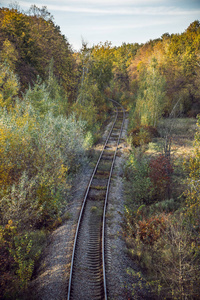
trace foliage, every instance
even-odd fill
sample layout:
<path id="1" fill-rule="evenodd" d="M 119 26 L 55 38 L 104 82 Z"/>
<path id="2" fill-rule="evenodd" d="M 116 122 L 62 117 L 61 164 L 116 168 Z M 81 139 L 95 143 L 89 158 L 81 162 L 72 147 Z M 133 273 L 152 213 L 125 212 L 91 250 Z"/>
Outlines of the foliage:
<path id="1" fill-rule="evenodd" d="M 15 102 L 15 99 L 18 93 L 19 89 L 19 85 L 17 77 L 9 67 L 8 64 L 4 63 L 0 64 L 0 107 L 9 110 L 12 108 Z"/>
<path id="2" fill-rule="evenodd" d="M 109 83 L 112 78 L 112 57 L 110 45 L 107 43 L 103 44 L 105 45 L 100 44 L 96 46 L 92 49 L 91 56 L 91 68 L 90 66 L 88 75 L 94 80 L 97 85 L 99 90 L 102 91 L 108 86 L 109 86 Z"/>
<path id="3" fill-rule="evenodd" d="M 130 273 L 135 281 L 137 277 L 139 282 L 133 285 L 133 288 L 148 289 L 148 295 L 154 299 L 197 299 L 199 294 L 199 281 L 200 271 L 199 266 L 200 260 L 199 219 L 198 183 L 199 179 L 199 119 L 198 122 L 198 128 L 195 136 L 194 149 L 190 156 L 189 165 L 184 166 L 184 168 L 189 168 L 189 172 L 185 172 L 184 177 L 189 176 L 187 189 L 183 196 L 181 189 L 174 199 L 166 199 L 167 186 L 171 184 L 173 168 L 168 157 L 160 154 L 156 154 L 147 160 L 147 156 L 139 154 L 137 160 L 144 160 L 149 162 L 148 174 L 151 184 L 149 188 L 151 192 L 152 201 L 144 202 L 136 202 L 134 196 L 134 190 L 130 189 L 123 217 L 123 221 L 122 225 L 124 236 L 126 240 L 128 251 L 133 260 L 139 264 L 144 274 L 142 279 L 141 274 Z M 183 131 L 189 132 L 189 126 L 180 118 L 180 124 L 177 122 L 177 135 L 181 135 Z M 128 186 L 134 185 L 131 170 L 137 171 L 133 163 L 130 169 L 126 174 L 128 181 Z M 179 167 L 179 172 L 183 171 L 183 166 Z M 184 160 L 178 156 L 178 160 Z M 137 151 L 134 153 L 140 153 L 138 148 Z M 193 125 L 193 120 L 189 122 Z"/>
<path id="4" fill-rule="evenodd" d="M 164 232 L 166 228 L 165 220 L 164 216 L 156 216 L 152 217 L 147 220 L 143 220 L 138 222 L 138 226 L 139 226 L 137 234 L 136 234 L 141 241 L 145 244 L 149 244 L 151 245 L 157 241 L 159 241 L 158 240 Z"/>
<path id="5" fill-rule="evenodd" d="M 36 6 L 32 6 L 28 14 L 22 13 L 15 9 L 1 8 L 0 11 L 0 37 L 1 45 L 3 45 L 0 47 L 2 63 L 6 57 L 10 66 L 20 79 L 21 87 L 23 91 L 28 87 L 28 85 L 35 81 L 38 75 L 44 80 L 46 77 L 46 73 L 50 62 L 53 57 L 55 63 L 54 66 L 54 74 L 59 83 L 64 89 L 66 94 L 71 101 L 74 100 L 76 87 L 75 80 L 74 60 L 70 46 L 66 39 L 60 32 L 60 28 L 53 23 L 53 18 L 47 10 L 46 7 L 38 8 Z"/>
<path id="6" fill-rule="evenodd" d="M 151 181 L 153 185 L 154 191 L 154 197 L 157 199 L 163 199 L 167 196 L 168 196 L 167 192 L 170 186 L 171 182 L 171 176 L 173 172 L 173 168 L 171 164 L 169 159 L 163 155 L 160 155 L 154 158 L 151 158 L 149 166 L 150 170 L 149 175 Z"/>
<path id="7" fill-rule="evenodd" d="M 187 199 L 186 204 L 187 204 L 186 215 L 188 215 L 190 219 L 190 221 L 196 230 L 199 231 L 200 225 L 200 220 L 199 216 L 200 208 L 200 179 L 199 181 L 200 175 L 200 117 L 198 117 L 198 121 L 197 122 L 198 128 L 195 136 L 194 147 L 194 151 L 193 155 L 191 155 L 189 163 L 189 169 L 190 171 L 188 181 L 188 188 L 186 191 L 186 195 Z"/>
<path id="8" fill-rule="evenodd" d="M 79 115 L 80 115 L 83 120 L 87 120 L 87 126 L 88 130 L 94 130 L 95 132 L 95 126 L 97 126 L 101 124 L 105 119 L 105 112 L 108 110 L 107 105 L 104 97 L 99 90 L 97 84 L 89 84 L 89 82 L 85 82 L 79 90 L 79 94 L 77 99 L 77 103 L 73 106 L 73 110 Z"/>
<path id="9" fill-rule="evenodd" d="M 144 158 L 136 153 L 133 152 L 130 156 L 126 166 L 125 173 L 126 178 L 131 182 L 131 190 L 132 200 L 133 202 L 133 197 L 136 203 L 141 204 L 145 203 L 150 201 L 152 192 L 151 189 L 151 182 L 149 176 L 149 161 Z"/>
<path id="10" fill-rule="evenodd" d="M 43 247 L 45 242 L 45 235 L 43 231 L 27 232 L 19 233 L 18 229 L 18 225 L 11 220 L 9 220 L 6 226 L 0 226 L 0 251 L 1 255 L 0 274 L 1 292 L 0 297 L 7 296 L 15 298 L 21 289 L 24 290 L 27 286 L 28 282 L 31 277 L 33 272 L 34 266 L 40 256 Z"/>
<path id="11" fill-rule="evenodd" d="M 159 134 L 156 128 L 152 126 L 144 125 L 140 125 L 129 131 L 129 138 L 130 136 L 132 146 L 136 147 L 138 146 L 142 146 L 142 145 L 150 143 L 152 140 L 154 138 L 159 136 Z"/>
<path id="12" fill-rule="evenodd" d="M 176 104 L 176 109 L 182 114 L 195 117 L 200 110 L 199 101 L 199 50 L 198 45 L 200 36 L 199 21 L 194 21 L 183 34 L 164 34 L 161 39 L 153 40 L 139 47 L 135 55 L 130 62 L 128 68 L 128 74 L 130 94 L 135 94 L 130 103 L 130 118 L 129 127 L 130 131 L 134 129 L 141 124 L 156 124 L 158 119 L 162 116 L 168 116 Z M 193 28 L 192 32 L 189 28 Z M 156 83 L 154 80 L 156 77 Z"/>
<path id="13" fill-rule="evenodd" d="M 80 80 L 78 93 L 76 102 L 73 106 L 73 111 L 75 111 L 83 120 L 87 120 L 87 130 L 93 134 L 97 132 L 102 123 L 106 120 L 107 114 L 110 108 L 110 106 L 106 100 L 104 93 L 104 91 L 109 85 L 110 81 L 112 77 L 112 71 L 111 50 L 109 44 L 101 45 L 101 44 L 96 46 L 91 49 L 87 48 L 87 44 L 83 44 L 82 50 L 79 56 L 79 61 L 78 61 L 81 80 Z"/>
<path id="14" fill-rule="evenodd" d="M 65 116 L 67 116 L 69 113 L 69 103 L 67 95 L 63 86 L 59 84 L 59 82 L 54 73 L 54 62 L 53 58 L 52 58 L 49 65 L 49 73 L 46 81 L 46 85 L 47 91 L 49 94 L 50 101 L 51 103 L 51 107 L 53 114 L 57 116 L 57 115 L 61 114 Z"/>
<path id="15" fill-rule="evenodd" d="M 196 298 L 199 292 L 198 284 L 196 286 L 197 279 L 199 275 L 199 244 L 193 240 L 192 236 L 185 226 L 185 221 L 181 215 L 172 216 L 171 214 L 163 214 L 155 215 L 152 217 L 146 217 L 141 214 L 143 210 L 141 206 L 136 212 L 130 211 L 127 207 L 124 216 L 124 226 L 128 250 L 132 258 L 138 262 L 145 272 L 146 283 L 143 282 L 143 287 L 147 286 L 153 298 L 159 295 L 159 298 L 180 299 L 184 299 L 188 297 L 192 299 Z"/>
<path id="16" fill-rule="evenodd" d="M 160 201 L 168 198 L 168 190 L 171 184 L 171 177 L 173 170 L 173 168 L 168 159 L 164 155 L 159 155 L 150 159 L 141 154 L 141 150 L 136 151 L 132 152 L 127 163 L 125 170 L 125 175 L 127 180 L 131 182 L 131 194 L 133 194 L 134 201 L 141 204 L 146 203 L 152 203 L 158 200 Z"/>
<path id="17" fill-rule="evenodd" d="M 183 34 L 164 34 L 161 38 L 142 45 L 134 44 L 124 44 L 119 47 L 112 47 L 110 43 L 99 44 L 89 49 L 85 43 L 79 53 L 73 53 L 67 39 L 62 35 L 59 26 L 54 25 L 53 18 L 46 7 L 39 8 L 33 5 L 27 14 L 16 9 L 0 8 L 0 15 L 0 220 L 0 297 L 17 298 L 19 289 L 25 289 L 32 275 L 33 269 L 41 252 L 44 239 L 43 228 L 50 231 L 61 223 L 61 214 L 64 206 L 67 202 L 71 178 L 85 161 L 85 150 L 89 148 L 95 140 L 95 135 L 112 107 L 106 102 L 106 97 L 119 99 L 130 111 L 129 130 L 133 146 L 142 146 L 158 135 L 156 127 L 160 118 L 169 115 L 173 107 L 183 114 L 195 117 L 200 110 L 199 101 L 200 94 L 199 81 L 199 54 L 200 26 L 199 21 L 192 22 Z M 181 208 L 178 199 L 168 199 L 173 169 L 168 159 L 160 155 L 150 159 L 137 148 L 131 153 L 125 169 L 125 175 L 130 187 L 128 206 L 125 211 L 124 232 L 131 255 L 145 268 L 148 278 L 147 285 L 154 295 L 158 293 L 162 298 L 167 297 L 176 299 L 195 298 L 199 293 L 198 287 L 199 275 L 199 193 L 199 156 L 199 130 L 195 138 L 195 150 L 189 164 L 190 173 L 188 181 L 188 188 L 185 194 L 187 207 L 184 211 L 184 218 L 181 218 Z M 141 278 L 139 273 L 133 276 Z"/>
<path id="18" fill-rule="evenodd" d="M 163 77 L 159 72 L 157 68 L 157 59 L 153 58 L 150 66 L 142 72 L 139 86 L 138 95 L 136 103 L 135 114 L 138 114 L 141 125 L 150 125 L 156 127 L 159 119 L 162 115 L 163 111 L 163 102 L 165 95 L 165 81 Z"/>
<path id="19" fill-rule="evenodd" d="M 71 179 L 72 175 L 76 172 L 85 161 L 85 150 L 91 139 L 86 131 L 86 122 L 80 120 L 73 114 L 67 118 L 63 114 L 59 114 L 59 108 L 63 106 L 58 101 L 57 106 L 58 110 L 55 112 L 55 106 L 48 86 L 38 80 L 32 89 L 30 86 L 23 96 L 23 102 L 16 98 L 11 109 L 0 108 L 0 192 L 1 246 L 0 254 L 2 261 L 0 267 L 3 274 L 0 278 L 2 289 L 2 297 L 6 296 L 15 298 L 17 292 L 26 287 L 32 275 L 35 263 L 41 252 L 41 245 L 36 250 L 37 238 L 31 231 L 44 228 L 51 230 L 61 224 L 61 214 L 67 202 Z"/>
<path id="20" fill-rule="evenodd" d="M 68 120 L 61 116 L 55 117 L 49 112 L 40 120 L 40 115 L 37 116 L 31 106 L 25 108 L 19 105 L 12 114 L 3 113 L 1 119 L 3 125 L 1 139 L 1 183 L 4 200 L 2 200 L 1 205 L 6 205 L 3 209 L 9 213 L 8 202 L 13 210 L 15 206 L 13 202 L 18 200 L 17 208 L 22 200 L 22 210 L 25 209 L 23 202 L 27 202 L 30 209 L 34 216 L 34 205 L 36 205 L 39 215 L 44 211 L 52 216 L 60 211 L 60 207 L 63 192 L 65 194 L 68 188 L 67 179 L 67 174 L 75 171 L 82 162 L 84 155 L 84 150 L 82 145 L 84 144 L 84 122 L 78 121 L 72 115 Z M 19 109 L 25 109 L 22 115 Z M 34 217 L 29 220 L 38 220 Z M 52 203 L 48 207 L 47 203 Z M 13 216 L 8 216 L 7 220 Z M 46 221 L 48 224 L 48 217 Z"/>

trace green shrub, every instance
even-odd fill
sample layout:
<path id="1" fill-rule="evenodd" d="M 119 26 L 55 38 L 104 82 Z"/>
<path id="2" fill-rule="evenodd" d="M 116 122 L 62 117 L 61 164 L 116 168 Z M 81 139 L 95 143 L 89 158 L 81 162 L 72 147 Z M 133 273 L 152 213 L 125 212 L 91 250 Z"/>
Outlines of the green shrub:
<path id="1" fill-rule="evenodd" d="M 46 238 L 46 234 L 42 231 L 27 231 L 20 232 L 17 223 L 9 220 L 7 225 L 3 226 L 0 226 L 0 253 L 1 257 L 0 270 L 0 284 L 1 288 L 0 297 L 7 297 L 7 295 L 9 299 L 16 299 L 16 298 L 20 291 L 26 288 L 28 283 L 32 276 L 35 264 L 36 264 L 40 256 L 42 250 L 45 244 Z"/>
<path id="2" fill-rule="evenodd" d="M 149 177 L 149 162 L 145 157 L 141 156 L 137 157 L 136 153 L 132 152 L 127 163 L 125 170 L 125 175 L 128 180 L 129 180 L 131 188 L 132 200 L 132 202 L 139 204 L 148 203 L 151 199 L 152 190 L 152 186 L 151 181 Z"/>

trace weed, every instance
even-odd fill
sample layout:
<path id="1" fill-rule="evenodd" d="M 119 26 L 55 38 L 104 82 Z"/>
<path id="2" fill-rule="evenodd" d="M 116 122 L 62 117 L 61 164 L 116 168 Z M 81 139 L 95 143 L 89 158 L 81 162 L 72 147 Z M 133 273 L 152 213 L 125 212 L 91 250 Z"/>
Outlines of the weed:
<path id="1" fill-rule="evenodd" d="M 91 189 L 102 190 L 106 190 L 107 188 L 107 186 L 95 185 L 91 185 Z"/>
<path id="2" fill-rule="evenodd" d="M 97 212 L 98 208 L 96 206 L 92 206 L 90 210 L 92 212 Z"/>
<path id="3" fill-rule="evenodd" d="M 71 219 L 71 215 L 69 211 L 66 211 L 62 216 L 62 220 L 63 222 L 67 221 Z"/>

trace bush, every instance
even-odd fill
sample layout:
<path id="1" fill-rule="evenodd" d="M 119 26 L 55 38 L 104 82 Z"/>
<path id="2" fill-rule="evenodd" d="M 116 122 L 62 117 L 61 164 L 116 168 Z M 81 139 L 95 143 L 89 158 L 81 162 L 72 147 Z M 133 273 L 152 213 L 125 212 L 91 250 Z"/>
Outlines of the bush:
<path id="1" fill-rule="evenodd" d="M 150 201 L 152 192 L 151 189 L 151 182 L 149 176 L 149 161 L 142 156 L 141 157 L 139 153 L 138 157 L 136 153 L 132 152 L 127 163 L 125 170 L 125 174 L 126 178 L 130 181 L 131 191 L 132 202 L 136 204 L 140 204 L 147 203 Z"/>
<path id="2" fill-rule="evenodd" d="M 131 139 L 131 143 L 133 147 L 137 147 L 142 145 L 150 143 L 152 140 L 154 138 L 159 136 L 159 134 L 156 128 L 152 126 L 142 125 L 144 126 L 140 125 L 130 131 L 129 130 L 129 135 Z"/>
<path id="3" fill-rule="evenodd" d="M 142 204 L 144 203 L 149 204 L 158 200 L 160 201 L 168 198 L 169 195 L 168 192 L 170 188 L 171 181 L 171 177 L 173 170 L 172 166 L 170 163 L 169 159 L 162 155 L 156 157 L 152 157 L 150 160 L 141 153 L 143 152 L 137 151 L 141 154 L 137 155 L 135 150 L 129 157 L 125 170 L 125 175 L 129 182 L 130 182 L 129 186 L 131 186 L 131 192 L 134 196 L 134 201 L 138 204 Z"/>
<path id="4" fill-rule="evenodd" d="M 171 176 L 173 172 L 173 168 L 171 164 L 169 159 L 163 155 L 160 155 L 154 158 L 151 158 L 149 166 L 149 176 L 153 186 L 154 192 L 154 198 L 160 200 L 164 199 L 168 197 L 168 191 L 170 188 L 171 180 Z"/>
<path id="5" fill-rule="evenodd" d="M 198 299 L 199 293 L 200 292 L 199 285 L 199 278 L 200 274 L 199 265 L 200 261 L 199 242 L 194 240 L 190 232 L 185 225 L 185 220 L 181 214 L 175 214 L 171 219 L 164 234 L 161 237 L 160 244 L 157 253 L 158 259 L 155 265 L 155 270 L 159 274 L 160 278 L 161 285 L 163 286 L 163 295 L 168 296 L 168 298 L 177 299 Z"/>
<path id="6" fill-rule="evenodd" d="M 159 296 L 159 299 L 198 299 L 199 292 L 200 292 L 198 283 L 200 274 L 199 266 L 200 260 L 199 241 L 194 239 L 193 238 L 185 225 L 186 221 L 181 214 L 172 215 L 168 214 L 159 214 L 149 218 L 141 215 L 141 210 L 135 211 L 134 213 L 127 209 L 126 209 L 124 217 L 124 229 L 126 229 L 125 235 L 129 253 L 134 260 L 136 260 L 145 271 L 147 284 L 146 285 L 150 289 L 153 299 Z"/>
<path id="7" fill-rule="evenodd" d="M 0 249 L 0 272 L 3 276 L 0 275 L 1 296 L 16 299 L 17 291 L 23 290 L 26 286 L 32 275 L 35 262 L 40 254 L 40 246 L 36 251 L 37 240 L 31 230 L 45 229 L 50 230 L 60 225 L 62 221 L 60 216 L 67 201 L 72 176 L 85 161 L 85 150 L 91 144 L 92 138 L 90 134 L 86 135 L 86 122 L 77 119 L 76 115 L 72 115 L 67 118 L 62 115 L 52 112 L 51 102 L 44 103 L 48 96 L 45 86 L 37 86 L 33 90 L 29 89 L 22 101 L 16 100 L 15 104 L 10 111 L 0 108 L 0 220 L 1 232 Z"/>
<path id="8" fill-rule="evenodd" d="M 152 245 L 159 240 L 159 239 L 164 232 L 166 228 L 166 219 L 165 215 L 160 215 L 158 216 L 153 216 L 146 220 L 144 218 L 143 220 L 138 222 L 138 229 L 136 235 L 144 244 L 147 244 Z"/>
<path id="9" fill-rule="evenodd" d="M 9 220 L 7 225 L 3 226 L 0 226 L 0 253 L 1 257 L 0 270 L 0 287 L 1 285 L 0 294 L 1 297 L 8 296 L 9 299 L 16 299 L 20 291 L 25 289 L 33 273 L 35 263 L 36 263 L 40 256 L 42 250 L 45 244 L 46 237 L 43 231 L 26 232 L 26 231 L 19 233 L 18 225 L 11 220 Z"/>
<path id="10" fill-rule="evenodd" d="M 26 111 L 21 114 L 20 110 L 23 107 L 17 107 L 14 114 L 4 112 L 1 117 L 1 121 L 3 125 L 1 129 L 1 143 L 0 152 L 1 156 L 0 173 L 1 197 L 2 197 L 0 214 L 6 223 L 10 219 L 18 219 L 23 224 L 39 224 L 47 226 L 55 219 L 59 216 L 67 192 L 69 188 L 70 179 L 69 175 L 76 171 L 84 161 L 85 149 L 82 147 L 88 143 L 88 136 L 86 143 L 84 135 L 85 123 L 77 120 L 73 115 L 67 119 L 62 116 L 54 117 L 51 113 L 47 113 L 44 118 L 40 119 L 36 114 L 32 117 L 32 108 L 28 107 Z"/>
<path id="11" fill-rule="evenodd" d="M 200 225 L 200 173 L 200 115 L 198 118 L 197 124 L 198 128 L 195 137 L 194 146 L 194 150 L 190 158 L 189 165 L 189 171 L 190 171 L 188 180 L 187 181 L 188 185 L 187 189 L 185 193 L 186 197 L 186 203 L 187 205 L 186 214 L 190 219 L 190 221 L 194 227 L 199 233 Z"/>

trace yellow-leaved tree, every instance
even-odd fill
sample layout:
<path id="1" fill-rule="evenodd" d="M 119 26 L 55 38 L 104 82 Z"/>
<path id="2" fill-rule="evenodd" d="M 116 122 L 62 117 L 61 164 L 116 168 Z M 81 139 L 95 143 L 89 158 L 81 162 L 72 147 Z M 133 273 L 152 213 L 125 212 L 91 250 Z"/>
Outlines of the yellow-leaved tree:
<path id="1" fill-rule="evenodd" d="M 17 77 L 14 73 L 6 63 L 2 63 L 0 66 L 0 107 L 7 109 L 8 111 L 12 108 L 15 101 L 15 99 L 19 91 L 19 83 L 17 79 Z"/>

